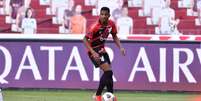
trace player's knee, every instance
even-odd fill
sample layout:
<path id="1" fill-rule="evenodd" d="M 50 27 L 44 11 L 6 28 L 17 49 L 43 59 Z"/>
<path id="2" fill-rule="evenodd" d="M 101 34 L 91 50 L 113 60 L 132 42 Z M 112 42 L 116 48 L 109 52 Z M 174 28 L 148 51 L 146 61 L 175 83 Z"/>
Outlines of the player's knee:
<path id="1" fill-rule="evenodd" d="M 100 65 L 100 67 L 104 72 L 107 71 L 111 71 L 111 66 L 107 63 L 103 63 L 105 64 Z"/>

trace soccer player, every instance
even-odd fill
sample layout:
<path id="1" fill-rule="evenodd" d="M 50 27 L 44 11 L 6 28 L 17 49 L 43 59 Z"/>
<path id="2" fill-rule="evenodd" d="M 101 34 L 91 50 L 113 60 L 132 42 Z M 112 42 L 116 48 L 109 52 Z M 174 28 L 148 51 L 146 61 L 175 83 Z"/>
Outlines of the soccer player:
<path id="1" fill-rule="evenodd" d="M 89 57 L 94 65 L 96 66 L 94 67 L 98 67 L 103 70 L 104 74 L 102 76 L 99 83 L 99 86 L 96 93 L 96 101 L 102 101 L 101 94 L 105 86 L 107 87 L 107 91 L 113 93 L 113 77 L 112 79 L 113 73 L 111 67 L 111 63 L 108 55 L 106 51 L 105 52 L 104 44 L 109 34 L 112 34 L 113 39 L 115 43 L 118 47 L 123 55 L 125 55 L 125 49 L 121 46 L 120 41 L 116 35 L 117 31 L 116 27 L 113 21 L 109 20 L 110 14 L 110 9 L 107 7 L 102 7 L 100 11 L 99 20 L 96 22 L 85 36 L 83 40 L 83 41 L 87 48 Z"/>

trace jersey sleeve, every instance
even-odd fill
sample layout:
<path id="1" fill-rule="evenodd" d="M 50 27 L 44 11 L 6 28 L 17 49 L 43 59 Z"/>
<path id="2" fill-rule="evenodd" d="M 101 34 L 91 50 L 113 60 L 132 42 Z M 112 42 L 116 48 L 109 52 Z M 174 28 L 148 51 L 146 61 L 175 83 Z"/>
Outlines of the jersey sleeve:
<path id="1" fill-rule="evenodd" d="M 94 26 L 92 26 L 88 29 L 90 30 L 85 34 L 85 37 L 88 39 L 92 39 L 92 36 L 94 31 L 92 30 L 94 30 Z"/>
<path id="2" fill-rule="evenodd" d="M 93 29 L 91 27 L 89 30 L 85 35 L 86 38 L 88 39 L 92 39 L 93 31 Z"/>

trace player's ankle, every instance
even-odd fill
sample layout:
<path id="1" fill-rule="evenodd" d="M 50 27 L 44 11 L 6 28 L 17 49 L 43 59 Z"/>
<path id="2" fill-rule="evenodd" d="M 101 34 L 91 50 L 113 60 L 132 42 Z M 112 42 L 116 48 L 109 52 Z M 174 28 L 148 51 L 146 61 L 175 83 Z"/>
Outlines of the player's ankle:
<path id="1" fill-rule="evenodd" d="M 98 96 L 96 96 L 96 101 L 102 101 L 102 96 L 100 95 Z"/>

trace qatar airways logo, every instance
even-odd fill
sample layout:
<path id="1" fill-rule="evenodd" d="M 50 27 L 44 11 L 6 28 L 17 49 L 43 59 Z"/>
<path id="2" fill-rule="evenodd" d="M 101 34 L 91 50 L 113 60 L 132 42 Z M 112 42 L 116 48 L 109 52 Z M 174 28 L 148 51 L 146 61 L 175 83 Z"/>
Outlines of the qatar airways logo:
<path id="1" fill-rule="evenodd" d="M 167 48 L 158 48 L 159 53 L 159 58 L 157 63 L 159 64 L 159 71 L 155 71 L 153 70 L 154 66 L 152 65 L 150 60 L 156 58 L 154 57 L 150 57 L 148 53 L 148 50 L 144 47 L 140 47 L 139 50 L 134 54 L 137 54 L 135 59 L 127 63 L 129 63 L 133 65 L 130 67 L 128 67 L 132 70 L 128 72 L 123 74 L 117 74 L 120 75 L 128 75 L 127 82 L 135 82 L 135 78 L 139 72 L 144 74 L 142 75 L 146 75 L 148 81 L 151 82 L 170 82 L 168 81 L 167 80 L 167 75 L 171 75 L 171 82 L 176 83 L 180 83 L 180 77 L 181 73 L 184 76 L 188 83 L 197 83 L 197 82 L 196 78 L 200 78 L 201 77 L 195 77 L 190 68 L 192 67 L 190 66 L 194 61 L 194 56 L 198 57 L 199 61 L 198 60 L 199 67 L 201 66 L 201 50 L 200 48 L 192 49 L 194 50 L 187 48 L 172 48 L 171 53 L 172 54 L 167 54 Z M 31 71 L 31 77 L 33 74 L 34 80 L 38 81 L 46 79 L 40 74 L 42 73 L 39 66 L 39 63 L 36 62 L 36 56 L 41 56 L 36 53 L 34 54 L 32 47 L 32 46 L 28 45 L 26 46 L 25 46 L 23 55 L 21 59 L 20 60 L 19 66 L 14 66 L 18 68 L 14 72 L 12 71 L 13 67 L 13 59 L 18 57 L 13 57 L 13 53 L 10 52 L 9 49 L 4 46 L 0 46 L 0 53 L 3 54 L 0 58 L 3 58 L 5 61 L 4 65 L 0 65 L 1 70 L 3 70 L 4 71 L 0 71 L 0 83 L 3 84 L 9 84 L 9 82 L 7 78 L 10 74 L 15 75 L 12 79 L 15 80 L 19 80 L 22 78 L 22 74 L 27 70 Z M 94 68 L 92 78 L 90 77 L 91 75 L 87 73 L 87 70 L 84 64 L 84 63 L 88 62 L 92 62 L 85 59 L 81 58 L 80 52 L 81 52 L 78 46 L 73 46 L 72 49 L 66 54 L 70 54 L 68 58 L 64 61 L 66 61 L 65 68 L 61 70 L 59 70 L 62 74 L 60 78 L 60 80 L 65 81 L 70 74 L 68 73 L 71 71 L 75 71 L 82 81 L 90 82 L 91 81 L 99 81 L 100 77 L 100 70 Z M 64 46 L 39 46 L 39 50 L 48 53 L 47 57 L 48 61 L 48 64 L 46 64 L 48 67 L 48 72 L 49 73 L 45 74 L 48 78 L 46 78 L 50 81 L 55 81 L 57 68 L 55 68 L 55 57 L 58 53 L 63 51 Z M 113 61 L 114 57 L 114 50 L 111 48 L 107 47 L 106 49 L 109 54 L 111 61 Z M 116 83 L 120 80 L 117 78 L 115 72 L 113 77 Z M 172 74 L 168 74 L 167 72 L 167 68 L 172 68 Z M 171 65 L 171 67 L 167 67 L 167 61 L 173 61 Z M 181 60 L 181 54 L 185 54 L 185 58 L 182 62 Z M 167 59 L 167 55 L 172 55 L 172 59 L 170 60 L 165 60 Z M 74 60 L 76 65 L 73 66 L 71 65 Z M 134 55 L 128 54 L 128 58 L 133 56 Z M 27 65 L 25 62 L 27 60 L 30 64 Z M 143 65 L 144 66 L 140 65 L 140 60 Z M 120 69 L 125 69 L 123 68 L 117 68 Z M 200 68 L 196 68 L 196 69 L 200 69 Z"/>

